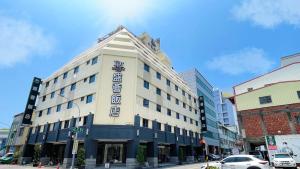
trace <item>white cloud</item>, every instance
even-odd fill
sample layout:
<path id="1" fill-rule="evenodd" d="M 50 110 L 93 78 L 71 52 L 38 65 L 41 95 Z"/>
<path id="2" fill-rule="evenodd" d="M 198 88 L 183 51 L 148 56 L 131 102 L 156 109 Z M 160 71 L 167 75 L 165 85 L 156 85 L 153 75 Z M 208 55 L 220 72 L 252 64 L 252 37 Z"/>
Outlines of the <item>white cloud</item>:
<path id="1" fill-rule="evenodd" d="M 53 48 L 53 44 L 54 40 L 53 38 L 44 34 L 42 30 L 38 27 L 24 20 L 20 20 L 13 18 L 4 16 L 0 16 L 0 67 L 9 67 L 14 65 L 18 63 L 27 62 L 31 58 L 40 55 L 46 55 Z"/>
<path id="2" fill-rule="evenodd" d="M 296 27 L 300 26 L 300 1 L 298 0 L 243 0 L 242 3 L 237 6 L 236 5 L 233 9 L 233 14 L 235 18 L 239 20 L 244 21 L 248 20 L 253 22 L 255 25 L 259 25 L 265 28 L 272 28 L 280 24 L 288 24 L 298 26 Z"/>
<path id="3" fill-rule="evenodd" d="M 123 25 L 125 26 L 130 24 L 135 25 L 144 26 L 148 24 L 150 18 L 160 17 L 160 12 L 166 13 L 171 7 L 172 2 L 168 1 L 154 0 L 101 0 L 96 3 L 98 7 L 99 15 L 100 16 L 98 25 L 99 24 L 103 30 L 110 30 L 116 28 L 116 26 Z"/>
<path id="4" fill-rule="evenodd" d="M 266 56 L 265 52 L 261 49 L 253 48 L 246 48 L 241 50 L 230 54 L 227 54 L 217 57 L 214 58 L 208 62 L 206 64 L 209 69 L 214 70 L 220 71 L 226 74 L 234 75 L 245 74 L 243 73 L 261 74 L 266 72 L 271 69 L 274 63 L 273 61 L 268 59 Z"/>

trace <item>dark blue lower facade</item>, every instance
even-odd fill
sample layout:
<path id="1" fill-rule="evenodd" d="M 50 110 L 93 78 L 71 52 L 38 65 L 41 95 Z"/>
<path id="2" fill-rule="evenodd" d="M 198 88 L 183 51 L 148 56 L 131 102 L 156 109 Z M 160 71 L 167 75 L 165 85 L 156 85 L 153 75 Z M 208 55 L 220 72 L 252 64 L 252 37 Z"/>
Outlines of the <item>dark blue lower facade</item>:
<path id="1" fill-rule="evenodd" d="M 185 135 L 180 135 L 179 129 L 175 127 L 173 133 L 158 130 L 157 122 L 153 120 L 152 128 L 140 127 L 140 117 L 137 115 L 134 120 L 135 121 L 134 125 L 93 125 L 93 114 L 89 114 L 86 125 L 80 127 L 82 132 L 78 133 L 77 138 L 79 141 L 79 147 L 83 147 L 85 150 L 85 164 L 86 168 L 91 168 L 108 163 L 112 165 L 120 165 L 129 168 L 136 168 L 138 165 L 136 158 L 138 149 L 144 149 L 145 160 L 149 163 L 150 166 L 157 167 L 159 163 L 169 162 L 170 163 L 177 163 L 179 155 L 183 154 L 185 162 L 193 162 L 194 158 L 202 154 L 199 142 L 199 135 L 196 134 L 192 137 Z M 54 125 L 53 131 L 49 131 L 49 125 L 45 125 L 43 132 L 39 133 L 37 128 L 35 133 L 30 132 L 27 144 L 23 156 L 28 158 L 33 156 L 34 146 L 38 144 L 41 148 L 40 157 L 46 163 L 63 163 L 63 167 L 69 167 L 72 156 L 72 149 L 74 136 L 71 131 L 72 127 L 68 129 L 61 129 L 61 122 L 57 121 Z M 70 119 L 70 126 L 75 126 L 75 119 Z M 178 152 L 182 150 L 182 154 Z"/>

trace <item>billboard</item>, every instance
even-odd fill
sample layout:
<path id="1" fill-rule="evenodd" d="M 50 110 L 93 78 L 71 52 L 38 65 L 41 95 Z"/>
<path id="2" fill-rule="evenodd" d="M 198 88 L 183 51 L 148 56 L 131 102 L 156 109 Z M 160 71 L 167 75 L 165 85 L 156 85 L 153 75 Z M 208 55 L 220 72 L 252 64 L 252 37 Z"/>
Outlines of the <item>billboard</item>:
<path id="1" fill-rule="evenodd" d="M 289 154 L 295 159 L 296 163 L 300 163 L 300 134 L 295 134 L 291 135 L 282 135 L 266 136 L 265 139 L 269 155 L 271 163 L 273 160 L 272 154 L 273 155 L 277 153 L 287 153 Z"/>
<path id="2" fill-rule="evenodd" d="M 200 115 L 201 127 L 201 132 L 203 132 L 207 131 L 207 124 L 206 120 L 205 107 L 204 98 L 205 97 L 201 96 L 198 98 L 199 102 Z"/>
<path id="3" fill-rule="evenodd" d="M 31 120 L 33 111 L 35 108 L 35 104 L 37 97 L 39 93 L 39 89 L 40 85 L 42 82 L 40 78 L 34 77 L 33 80 L 29 94 L 26 106 L 24 112 L 23 121 L 22 119 L 22 124 L 27 124 L 25 125 L 31 124 Z"/>

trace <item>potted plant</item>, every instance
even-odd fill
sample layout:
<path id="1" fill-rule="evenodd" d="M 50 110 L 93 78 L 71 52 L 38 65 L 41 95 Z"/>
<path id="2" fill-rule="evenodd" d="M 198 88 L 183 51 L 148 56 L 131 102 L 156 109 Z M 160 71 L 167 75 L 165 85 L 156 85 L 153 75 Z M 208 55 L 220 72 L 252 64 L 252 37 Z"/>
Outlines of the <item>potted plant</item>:
<path id="1" fill-rule="evenodd" d="M 136 158 L 138 163 L 139 163 L 139 168 L 142 168 L 143 167 L 145 162 L 144 149 L 140 144 L 138 147 L 137 154 Z"/>
<path id="2" fill-rule="evenodd" d="M 40 145 L 35 145 L 34 147 L 33 162 L 33 167 L 37 167 L 39 163 L 40 159 L 40 152 L 41 150 Z"/>
<path id="3" fill-rule="evenodd" d="M 77 161 L 78 169 L 84 169 L 85 167 L 85 149 L 82 147 L 78 149 L 77 156 Z"/>

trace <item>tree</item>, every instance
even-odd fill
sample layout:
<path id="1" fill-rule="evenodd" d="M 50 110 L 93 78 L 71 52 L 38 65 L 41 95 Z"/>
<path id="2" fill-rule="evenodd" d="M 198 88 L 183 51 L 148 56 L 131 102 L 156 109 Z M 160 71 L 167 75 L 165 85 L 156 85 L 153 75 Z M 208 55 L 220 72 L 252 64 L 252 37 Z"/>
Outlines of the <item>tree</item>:
<path id="1" fill-rule="evenodd" d="M 20 150 L 17 151 L 13 153 L 15 154 L 13 155 L 14 159 L 14 163 L 17 164 L 18 162 L 18 160 L 21 154 Z"/>
<path id="2" fill-rule="evenodd" d="M 33 166 L 37 166 L 39 161 L 40 161 L 41 146 L 42 145 L 35 145 L 34 147 L 33 162 Z"/>
<path id="3" fill-rule="evenodd" d="M 80 147 L 77 153 L 77 164 L 78 166 L 82 166 L 85 165 L 85 150 L 82 146 L 81 149 Z"/>

